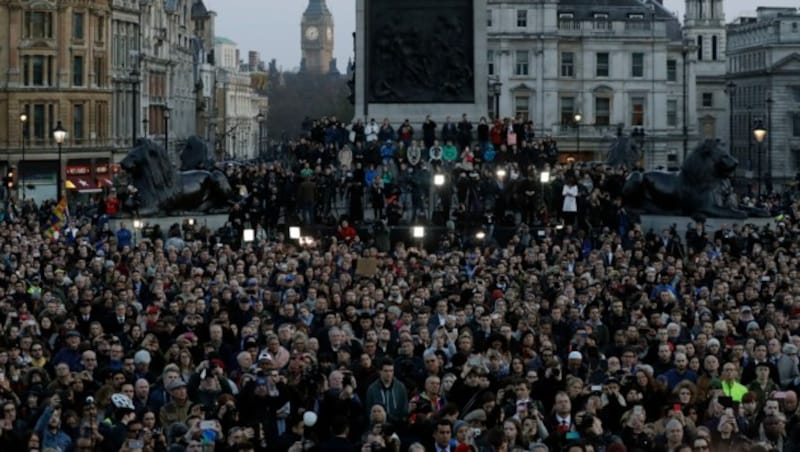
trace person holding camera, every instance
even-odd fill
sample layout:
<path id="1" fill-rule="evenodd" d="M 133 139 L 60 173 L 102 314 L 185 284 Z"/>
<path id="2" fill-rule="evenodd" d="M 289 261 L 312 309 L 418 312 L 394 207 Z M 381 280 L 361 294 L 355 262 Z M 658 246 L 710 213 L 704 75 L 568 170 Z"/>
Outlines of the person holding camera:
<path id="1" fill-rule="evenodd" d="M 356 391 L 358 386 L 356 379 L 350 371 L 333 370 L 328 377 L 327 390 L 322 394 L 321 401 L 318 431 L 324 435 L 333 426 L 333 420 L 339 416 L 347 419 L 350 426 L 349 430 L 355 435 L 360 431 L 365 422 L 365 409 Z M 320 439 L 326 439 L 325 435 Z M 354 437 L 350 440 L 358 439 Z"/>
<path id="2" fill-rule="evenodd" d="M 35 430 L 41 439 L 41 447 L 43 450 L 49 448 L 66 451 L 71 450 L 72 444 L 72 440 L 68 434 L 63 430 L 61 420 L 62 413 L 61 398 L 58 394 L 51 396 L 49 403 L 46 407 L 36 423 Z"/>

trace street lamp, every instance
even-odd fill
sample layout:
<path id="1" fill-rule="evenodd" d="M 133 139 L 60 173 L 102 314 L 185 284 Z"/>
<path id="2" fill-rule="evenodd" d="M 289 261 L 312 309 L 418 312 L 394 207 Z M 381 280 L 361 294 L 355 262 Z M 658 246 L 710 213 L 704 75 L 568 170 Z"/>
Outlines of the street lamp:
<path id="1" fill-rule="evenodd" d="M 148 124 L 149 124 L 149 120 L 145 118 L 145 119 L 142 120 L 143 126 L 143 133 L 144 137 L 147 137 L 149 133 Z"/>
<path id="2" fill-rule="evenodd" d="M 140 82 L 139 78 L 140 74 L 138 70 L 134 69 L 130 74 L 130 82 L 132 86 L 132 101 L 131 105 L 132 113 L 132 132 L 132 138 L 131 147 L 135 146 L 136 142 L 137 134 L 137 130 L 138 125 L 137 120 L 137 108 L 138 86 Z"/>
<path id="3" fill-rule="evenodd" d="M 63 185 L 62 174 L 63 170 L 62 153 L 62 146 L 67 134 L 66 130 L 62 127 L 62 122 L 59 120 L 56 127 L 53 131 L 53 136 L 57 144 L 58 148 L 58 164 L 57 187 L 57 196 L 59 201 L 61 200 Z"/>
<path id="4" fill-rule="evenodd" d="M 729 147 L 733 155 L 733 127 L 734 105 L 735 90 L 737 86 L 733 81 L 729 81 L 726 85 L 726 91 L 729 97 Z"/>
<path id="5" fill-rule="evenodd" d="M 577 153 L 580 154 L 580 125 L 582 119 L 582 115 L 580 112 L 576 112 L 573 117 L 576 128 L 577 134 Z"/>
<path id="6" fill-rule="evenodd" d="M 19 118 L 21 125 L 21 134 L 22 156 L 22 162 L 25 162 L 26 158 L 25 140 L 27 132 L 27 123 L 28 117 L 26 113 L 21 113 Z M 22 170 L 22 165 L 18 165 L 19 167 L 19 177 L 21 178 L 22 190 L 22 199 L 25 200 L 26 196 L 25 180 L 24 173 Z M 10 165 L 10 157 L 9 159 L 9 167 Z"/>
<path id="7" fill-rule="evenodd" d="M 259 157 L 263 152 L 263 133 L 264 125 L 263 125 L 265 117 L 263 113 L 260 110 L 256 118 L 259 126 L 258 133 L 259 138 L 258 143 L 258 147 Z"/>
<path id="8" fill-rule="evenodd" d="M 756 124 L 752 132 L 754 137 L 758 144 L 758 194 L 760 198 L 761 193 L 762 171 L 762 144 L 767 135 L 767 131 L 763 125 L 763 121 L 759 119 Z"/>
<path id="9" fill-rule="evenodd" d="M 163 115 L 164 119 L 165 139 L 165 150 L 168 156 L 169 154 L 169 125 L 170 113 L 171 109 L 167 106 L 165 106 Z"/>

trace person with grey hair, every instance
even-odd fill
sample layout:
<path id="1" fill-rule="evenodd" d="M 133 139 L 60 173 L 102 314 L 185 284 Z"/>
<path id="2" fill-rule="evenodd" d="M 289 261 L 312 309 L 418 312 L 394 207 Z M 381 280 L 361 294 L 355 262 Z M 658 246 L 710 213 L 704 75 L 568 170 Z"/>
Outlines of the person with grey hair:
<path id="1" fill-rule="evenodd" d="M 776 365 L 778 372 L 781 386 L 784 388 L 796 389 L 800 388 L 800 370 L 798 370 L 798 347 L 791 343 L 785 343 L 782 348 L 782 352 L 776 361 Z"/>

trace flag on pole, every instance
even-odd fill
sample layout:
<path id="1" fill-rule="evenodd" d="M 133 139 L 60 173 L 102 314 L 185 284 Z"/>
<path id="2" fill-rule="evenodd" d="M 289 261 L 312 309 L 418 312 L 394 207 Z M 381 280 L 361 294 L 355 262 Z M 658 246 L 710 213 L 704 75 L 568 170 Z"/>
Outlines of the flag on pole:
<path id="1" fill-rule="evenodd" d="M 60 237 L 61 232 L 65 227 L 69 218 L 69 213 L 66 198 L 62 198 L 54 207 L 51 213 L 50 222 L 50 226 L 46 233 L 47 237 L 54 241 Z"/>

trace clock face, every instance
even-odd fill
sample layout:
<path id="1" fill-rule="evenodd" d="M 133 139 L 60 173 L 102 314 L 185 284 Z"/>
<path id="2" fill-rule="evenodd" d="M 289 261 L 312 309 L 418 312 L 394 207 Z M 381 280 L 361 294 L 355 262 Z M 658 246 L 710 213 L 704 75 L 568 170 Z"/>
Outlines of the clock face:
<path id="1" fill-rule="evenodd" d="M 306 39 L 312 41 L 316 40 L 319 36 L 319 32 L 317 28 L 313 26 L 306 28 L 305 35 Z"/>
<path id="2" fill-rule="evenodd" d="M 332 30 L 329 26 L 326 30 L 326 36 L 329 41 L 332 40 L 333 34 Z"/>

